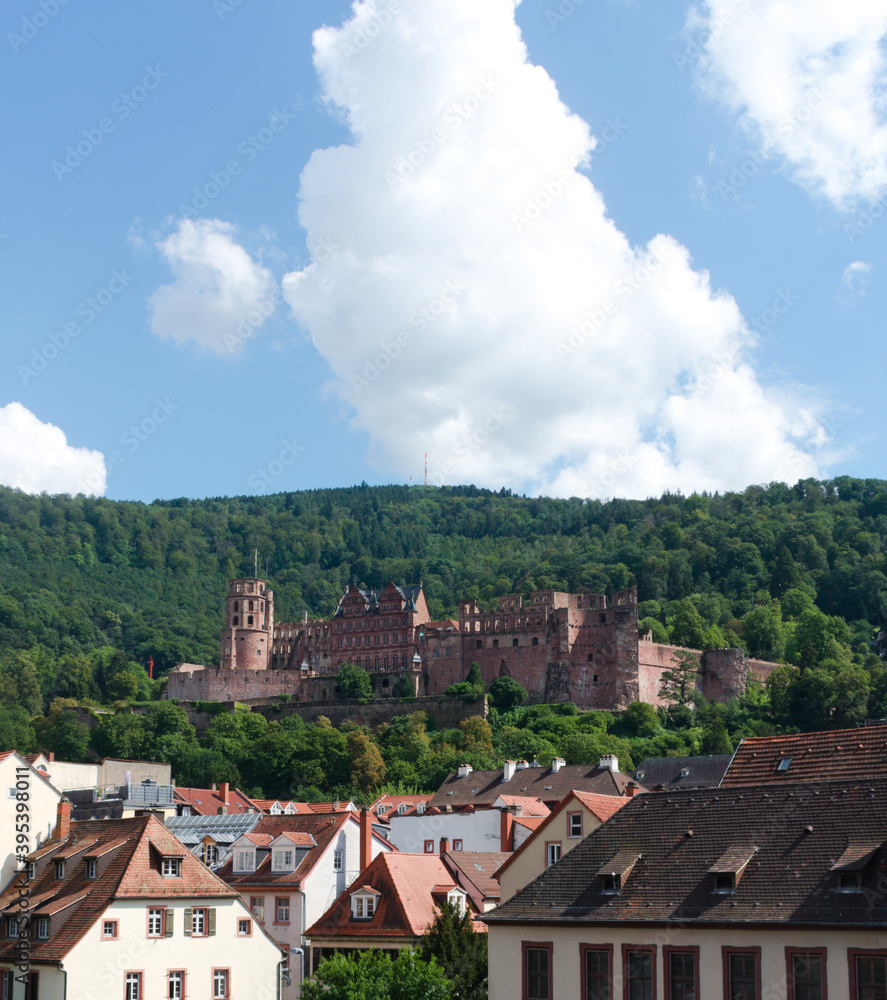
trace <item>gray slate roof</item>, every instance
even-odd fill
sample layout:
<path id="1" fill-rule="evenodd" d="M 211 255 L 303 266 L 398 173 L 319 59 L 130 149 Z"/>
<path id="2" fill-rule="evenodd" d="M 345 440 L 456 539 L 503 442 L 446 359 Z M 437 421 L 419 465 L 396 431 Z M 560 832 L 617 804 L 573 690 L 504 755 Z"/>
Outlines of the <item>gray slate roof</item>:
<path id="1" fill-rule="evenodd" d="M 731 754 L 688 757 L 649 758 L 642 760 L 633 773 L 635 780 L 653 790 L 666 789 L 717 787 L 723 778 L 732 758 Z"/>
<path id="2" fill-rule="evenodd" d="M 164 825 L 175 835 L 194 853 L 199 854 L 199 846 L 207 835 L 219 846 L 218 864 L 223 863 L 230 854 L 230 845 L 241 836 L 252 831 L 262 818 L 262 813 L 233 814 L 202 816 L 198 815 L 169 817 Z"/>

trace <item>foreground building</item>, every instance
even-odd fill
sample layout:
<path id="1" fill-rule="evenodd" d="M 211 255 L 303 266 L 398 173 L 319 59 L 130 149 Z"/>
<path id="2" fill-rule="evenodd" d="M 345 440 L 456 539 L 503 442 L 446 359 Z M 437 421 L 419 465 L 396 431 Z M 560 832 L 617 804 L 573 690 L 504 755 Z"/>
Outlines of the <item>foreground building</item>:
<path id="1" fill-rule="evenodd" d="M 192 701 L 243 701 L 286 694 L 303 702 L 339 699 L 335 677 L 343 663 L 354 663 L 370 672 L 375 698 L 442 695 L 449 685 L 465 679 L 473 662 L 478 662 L 485 684 L 507 675 L 527 689 L 530 702 L 573 702 L 582 708 L 622 710 L 637 699 L 658 705 L 661 673 L 673 666 L 674 647 L 653 642 L 649 634 L 639 638 L 636 589 L 628 589 L 611 595 L 571 594 L 547 590 L 501 596 L 496 610 L 482 610 L 474 600 L 459 601 L 459 620 L 431 621 L 421 583 L 399 586 L 390 583 L 380 590 L 348 588 L 330 621 L 275 622 L 273 594 L 259 578 L 232 579 L 226 601 L 219 668 L 184 663 L 172 670 L 164 697 Z M 763 681 L 778 665 L 749 659 L 737 648 L 699 653 L 701 667 L 696 686 L 710 700 L 723 701 L 744 692 L 750 674 Z"/>
<path id="2" fill-rule="evenodd" d="M 53 836 L 27 858 L 27 869 L 0 895 L 0 989 L 3 1000 L 60 1000 L 83 997 L 121 998 L 125 1000 L 204 998 L 223 1000 L 245 995 L 256 1000 L 277 1000 L 283 952 L 255 920 L 236 893 L 208 870 L 153 816 L 72 822 L 70 802 L 61 799 Z"/>
<path id="3" fill-rule="evenodd" d="M 657 793 L 636 797 L 560 861 L 483 919 L 488 923 L 490 966 L 498 971 L 490 980 L 490 1000 L 626 997 L 822 1000 L 875 1000 L 884 996 L 887 975 L 887 780 L 849 781 Z"/>
<path id="4" fill-rule="evenodd" d="M 50 781 L 46 773 L 14 750 L 0 753 L 0 860 L 0 891 L 7 884 L 19 867 L 18 859 L 38 847 L 51 833 L 56 821 L 57 807 L 61 794 Z M 17 839 L 19 835 L 26 838 L 23 843 Z M 20 852 L 15 850 L 20 844 Z"/>

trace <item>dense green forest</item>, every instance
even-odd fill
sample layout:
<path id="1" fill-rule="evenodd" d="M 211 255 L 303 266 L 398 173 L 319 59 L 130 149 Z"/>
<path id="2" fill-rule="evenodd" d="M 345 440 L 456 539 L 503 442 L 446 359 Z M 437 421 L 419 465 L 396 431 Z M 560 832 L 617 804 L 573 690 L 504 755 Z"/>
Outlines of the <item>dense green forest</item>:
<path id="1" fill-rule="evenodd" d="M 157 742 L 146 721 L 126 723 L 145 732 L 111 737 L 108 719 L 89 735 L 88 748 L 65 705 L 124 705 L 158 698 L 163 679 L 150 680 L 140 663 L 153 656 L 157 679 L 180 661 L 215 663 L 228 578 L 253 574 L 254 558 L 275 591 L 277 620 L 330 615 L 347 585 L 423 582 L 433 618 L 454 615 L 460 598 L 472 597 L 490 607 L 499 595 L 545 588 L 606 593 L 637 586 L 642 624 L 660 640 L 699 649 L 740 644 L 751 655 L 786 663 L 757 698 L 740 707 L 683 706 L 693 718 L 662 717 L 633 740 L 678 733 L 671 752 L 698 751 L 715 722 L 733 742 L 744 732 L 852 724 L 887 714 L 884 671 L 875 640 L 887 610 L 887 481 L 840 478 L 711 495 L 669 495 L 643 501 L 528 498 L 468 488 L 359 487 L 246 498 L 158 501 L 149 505 L 76 496 L 32 496 L 0 487 L 0 740 L 7 745 L 59 744 L 79 733 L 69 751 L 174 755 L 182 777 L 201 773 L 168 740 Z M 268 792 L 281 795 L 298 788 L 347 788 L 352 774 L 321 769 L 316 781 L 274 778 Z M 390 780 L 427 787 L 439 770 L 412 772 L 392 768 Z M 431 735 L 430 751 L 463 752 L 462 737 Z M 492 761 L 516 750 L 502 742 L 502 720 L 493 725 Z M 624 739 L 617 720 L 604 727 L 608 737 Z M 591 725 L 587 714 L 554 727 Z M 384 733 L 367 736 L 385 757 Z M 204 754 L 215 752 L 203 739 L 188 745 Z M 546 754 L 565 747 L 547 737 Z M 639 746 L 622 747 L 636 758 Z"/>

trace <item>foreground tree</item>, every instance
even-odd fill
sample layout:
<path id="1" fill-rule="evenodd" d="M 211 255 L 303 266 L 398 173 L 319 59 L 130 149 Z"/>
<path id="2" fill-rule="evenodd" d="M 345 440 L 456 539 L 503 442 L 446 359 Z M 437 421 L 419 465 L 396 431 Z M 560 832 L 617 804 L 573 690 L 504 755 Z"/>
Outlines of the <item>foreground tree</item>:
<path id="1" fill-rule="evenodd" d="M 367 671 L 351 663 L 345 663 L 340 667 L 337 679 L 340 692 L 343 698 L 355 700 L 372 698 L 373 692 L 371 679 Z"/>
<path id="2" fill-rule="evenodd" d="M 419 1000 L 451 1000 L 454 996 L 451 984 L 435 961 L 424 962 L 413 949 L 403 949 L 394 961 L 387 955 L 375 949 L 366 949 L 348 957 L 338 954 L 323 961 L 312 979 L 303 983 L 301 993 L 303 1000 Z"/>
<path id="3" fill-rule="evenodd" d="M 460 915 L 452 904 L 445 904 L 436 915 L 434 921 L 419 943 L 419 953 L 422 959 L 429 962 L 436 960 L 453 986 L 452 1000 L 488 1000 L 488 986 L 487 936 L 476 932 L 469 912 Z"/>

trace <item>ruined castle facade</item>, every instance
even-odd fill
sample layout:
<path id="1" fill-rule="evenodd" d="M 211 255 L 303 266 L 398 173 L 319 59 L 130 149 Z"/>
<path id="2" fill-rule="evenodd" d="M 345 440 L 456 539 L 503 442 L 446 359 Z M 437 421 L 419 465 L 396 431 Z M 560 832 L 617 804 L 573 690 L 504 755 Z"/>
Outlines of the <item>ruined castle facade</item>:
<path id="1" fill-rule="evenodd" d="M 273 594 L 260 579 L 238 579 L 230 581 L 219 668 L 182 663 L 170 673 L 165 698 L 194 701 L 242 701 L 287 695 L 302 702 L 336 699 L 336 676 L 342 663 L 351 662 L 369 671 L 376 697 L 441 695 L 452 684 L 465 679 L 472 663 L 477 662 L 487 686 L 499 676 L 510 676 L 527 690 L 530 702 L 574 702 L 578 707 L 620 711 L 638 699 L 658 706 L 661 674 L 671 667 L 675 648 L 638 635 L 637 590 L 631 589 L 613 595 L 567 594 L 550 590 L 500 597 L 498 610 L 481 611 L 474 600 L 460 601 L 458 620 L 431 621 L 421 584 L 402 586 L 391 584 L 380 590 L 349 588 L 331 619 L 275 623 Z M 722 701 L 743 693 L 751 674 L 764 681 L 777 664 L 747 659 L 739 648 L 698 653 L 702 665 L 698 686 L 708 699 Z"/>

